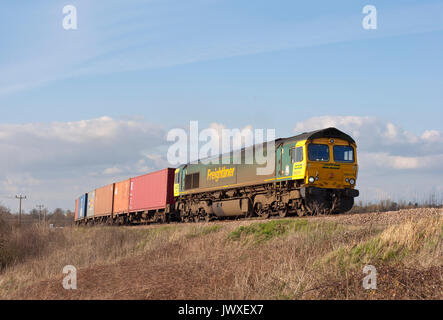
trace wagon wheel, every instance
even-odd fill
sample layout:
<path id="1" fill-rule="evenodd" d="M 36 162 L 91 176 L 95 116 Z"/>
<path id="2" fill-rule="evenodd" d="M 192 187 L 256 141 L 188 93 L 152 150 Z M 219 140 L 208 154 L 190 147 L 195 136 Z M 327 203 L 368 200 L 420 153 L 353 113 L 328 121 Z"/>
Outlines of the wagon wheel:
<path id="1" fill-rule="evenodd" d="M 183 214 L 181 216 L 181 221 L 185 223 L 189 222 L 189 212 L 183 212 Z"/>
<path id="2" fill-rule="evenodd" d="M 265 219 L 268 219 L 270 217 L 271 213 L 271 211 L 269 210 L 265 210 L 261 213 L 261 217 Z"/>

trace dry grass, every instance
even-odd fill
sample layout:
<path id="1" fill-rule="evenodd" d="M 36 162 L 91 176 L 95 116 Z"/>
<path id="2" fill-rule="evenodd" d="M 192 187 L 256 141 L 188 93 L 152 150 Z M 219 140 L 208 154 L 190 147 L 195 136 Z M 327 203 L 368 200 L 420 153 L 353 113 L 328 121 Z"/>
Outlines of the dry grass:
<path id="1" fill-rule="evenodd" d="M 244 221 L 119 228 L 111 227 L 83 228 L 68 228 L 53 230 L 33 230 L 49 243 L 37 245 L 40 249 L 8 264 L 0 275 L 0 298 L 9 299 L 253 299 L 323 299 L 346 298 L 369 299 L 441 299 L 443 290 L 442 271 L 442 257 L 443 217 L 438 210 L 418 209 L 394 213 L 307 218 L 296 218 L 261 221 Z M 377 291 L 362 289 L 363 267 L 366 263 L 375 265 L 379 274 Z M 62 267 L 69 264 L 76 266 L 78 273 L 78 289 L 69 291 L 62 288 Z"/>

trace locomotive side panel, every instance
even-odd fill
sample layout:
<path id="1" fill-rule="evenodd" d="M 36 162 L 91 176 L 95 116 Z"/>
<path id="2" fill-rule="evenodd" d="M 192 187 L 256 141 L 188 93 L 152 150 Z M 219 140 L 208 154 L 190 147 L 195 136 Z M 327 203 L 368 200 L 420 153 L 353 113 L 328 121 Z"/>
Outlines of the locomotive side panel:
<path id="1" fill-rule="evenodd" d="M 206 164 L 202 163 L 185 165 L 178 170 L 178 180 L 175 186 L 175 196 L 182 194 L 188 194 L 225 189 L 235 187 L 241 187 L 260 184 L 272 179 L 275 175 L 275 158 L 274 151 L 271 157 L 271 161 L 267 162 L 267 150 L 266 145 L 259 147 L 253 146 L 232 153 L 228 156 L 216 158 L 220 164 Z"/>

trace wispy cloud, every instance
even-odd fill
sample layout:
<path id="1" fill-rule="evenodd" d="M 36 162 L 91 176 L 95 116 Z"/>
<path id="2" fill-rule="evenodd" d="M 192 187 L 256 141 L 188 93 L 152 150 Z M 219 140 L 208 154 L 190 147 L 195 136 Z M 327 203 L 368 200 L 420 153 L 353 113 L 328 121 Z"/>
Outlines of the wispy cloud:
<path id="1" fill-rule="evenodd" d="M 203 3 L 199 1 L 172 1 L 123 4 L 119 2 L 110 2 L 104 11 L 102 4 L 88 1 L 77 1 L 80 23 L 77 31 L 66 31 L 61 28 L 61 6 L 47 6 L 45 11 L 39 11 L 33 14 L 40 15 L 52 22 L 42 26 L 35 27 L 44 34 L 45 42 L 31 41 L 26 49 L 29 54 L 17 53 L 17 61 L 0 63 L 0 95 L 5 95 L 68 78 L 168 67 L 196 62 L 282 50 L 342 42 L 443 30 L 442 12 L 443 3 L 436 3 L 398 6 L 379 10 L 379 28 L 375 31 L 365 31 L 361 26 L 362 15 L 361 8 L 356 8 L 354 13 L 333 14 L 326 16 L 313 16 L 303 21 L 295 19 L 283 22 L 270 21 L 266 23 L 251 17 L 251 13 L 232 15 L 231 11 L 221 11 L 219 2 Z"/>

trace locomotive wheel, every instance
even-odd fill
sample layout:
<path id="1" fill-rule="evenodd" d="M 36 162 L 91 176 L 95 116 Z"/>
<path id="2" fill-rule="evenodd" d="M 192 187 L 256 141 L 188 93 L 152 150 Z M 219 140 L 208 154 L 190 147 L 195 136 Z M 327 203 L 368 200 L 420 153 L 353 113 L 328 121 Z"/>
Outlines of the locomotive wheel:
<path id="1" fill-rule="evenodd" d="M 260 215 L 261 218 L 268 219 L 270 216 L 270 212 L 269 210 L 265 210 L 261 212 Z"/>
<path id="2" fill-rule="evenodd" d="M 281 208 L 278 212 L 279 216 L 283 218 L 287 216 L 288 214 L 288 209 L 286 208 L 282 209 Z"/>
<path id="3" fill-rule="evenodd" d="M 338 207 L 332 212 L 335 213 L 344 213 L 352 209 L 352 208 L 354 204 L 354 198 L 352 197 L 342 197 L 338 199 Z"/>
<path id="4" fill-rule="evenodd" d="M 270 211 L 268 210 L 264 210 L 262 205 L 263 204 L 259 202 L 255 204 L 255 214 L 259 217 L 266 219 L 269 218 L 270 214 Z"/>
<path id="5" fill-rule="evenodd" d="M 257 213 L 259 217 L 263 218 L 264 219 L 268 219 L 270 217 L 271 213 L 271 211 L 269 210 L 262 210 L 264 209 L 261 210 Z"/>
<path id="6" fill-rule="evenodd" d="M 183 223 L 184 222 L 186 223 L 191 221 L 191 212 L 189 211 L 187 212 L 185 212 L 184 215 L 183 214 L 181 219 Z"/>
<path id="7" fill-rule="evenodd" d="M 301 217 L 305 215 L 305 210 L 302 208 L 300 208 L 296 210 L 298 216 Z"/>

